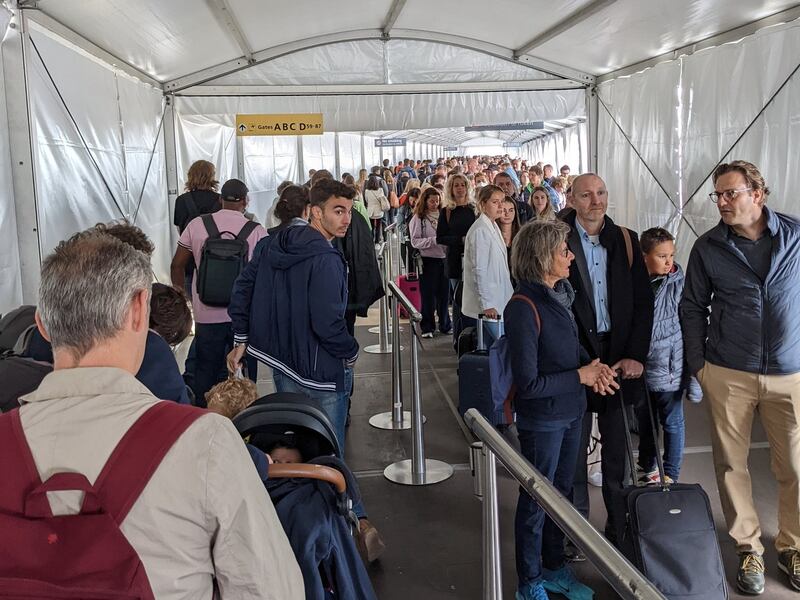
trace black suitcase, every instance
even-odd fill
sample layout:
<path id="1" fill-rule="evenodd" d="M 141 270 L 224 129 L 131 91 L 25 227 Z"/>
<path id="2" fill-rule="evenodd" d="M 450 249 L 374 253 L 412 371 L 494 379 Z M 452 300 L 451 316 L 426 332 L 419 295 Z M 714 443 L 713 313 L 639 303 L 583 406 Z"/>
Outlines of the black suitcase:
<path id="1" fill-rule="evenodd" d="M 463 329 L 458 337 L 457 350 L 457 354 L 459 359 L 466 354 L 474 351 L 478 348 L 477 339 L 477 328 L 472 326 Z"/>
<path id="2" fill-rule="evenodd" d="M 625 490 L 627 512 L 626 527 L 622 546 L 630 561 L 670 600 L 726 600 L 728 596 L 725 573 L 710 503 L 707 495 L 700 485 L 678 483 L 637 486 L 633 452 L 627 413 L 623 410 L 627 450 L 634 484 Z M 656 456 L 661 482 L 666 480 L 652 407 L 648 394 L 646 400 L 650 409 L 650 424 L 655 442 Z"/>
<path id="3" fill-rule="evenodd" d="M 458 369 L 459 394 L 458 405 L 459 413 L 463 416 L 465 412 L 471 408 L 477 408 L 481 414 L 491 420 L 494 416 L 494 408 L 491 385 L 489 352 L 484 343 L 483 326 L 483 317 L 479 316 L 476 329 L 477 339 L 477 349 L 465 353 L 459 358 Z M 467 334 L 466 328 L 462 335 Z"/>

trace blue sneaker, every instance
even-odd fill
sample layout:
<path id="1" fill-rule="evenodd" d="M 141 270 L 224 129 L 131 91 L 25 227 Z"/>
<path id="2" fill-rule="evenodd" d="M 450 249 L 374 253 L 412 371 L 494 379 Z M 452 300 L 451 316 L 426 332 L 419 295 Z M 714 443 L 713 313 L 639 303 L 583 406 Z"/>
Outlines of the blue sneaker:
<path id="1" fill-rule="evenodd" d="M 543 568 L 542 572 L 543 576 L 543 586 L 548 591 L 561 594 L 570 600 L 592 600 L 594 593 L 592 589 L 578 581 L 572 569 L 568 566 L 564 566 L 557 570 L 551 570 Z"/>
<path id="2" fill-rule="evenodd" d="M 519 588 L 515 596 L 515 600 L 549 600 L 549 597 L 542 582 L 532 584 L 527 584 Z"/>

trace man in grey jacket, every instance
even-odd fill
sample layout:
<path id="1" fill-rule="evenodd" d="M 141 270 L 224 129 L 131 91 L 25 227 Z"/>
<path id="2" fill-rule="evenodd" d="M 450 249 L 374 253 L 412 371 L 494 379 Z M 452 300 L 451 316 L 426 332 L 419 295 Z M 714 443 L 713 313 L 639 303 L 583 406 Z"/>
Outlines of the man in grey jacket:
<path id="1" fill-rule="evenodd" d="M 779 555 L 778 568 L 788 575 L 790 586 L 800 591 L 800 422 L 800 221 L 768 209 L 765 204 L 769 191 L 759 170 L 750 162 L 736 161 L 718 166 L 713 175 L 715 190 L 710 196 L 720 210 L 721 222 L 698 239 L 691 252 L 681 307 L 681 318 L 687 364 L 700 382 L 709 406 L 716 477 L 729 534 L 735 540 L 740 558 L 737 586 L 745 594 L 761 594 L 765 587 L 763 551 L 759 521 L 753 502 L 748 460 L 753 415 L 758 412 L 770 443 L 772 468 L 778 482 L 779 533 L 774 542 Z"/>

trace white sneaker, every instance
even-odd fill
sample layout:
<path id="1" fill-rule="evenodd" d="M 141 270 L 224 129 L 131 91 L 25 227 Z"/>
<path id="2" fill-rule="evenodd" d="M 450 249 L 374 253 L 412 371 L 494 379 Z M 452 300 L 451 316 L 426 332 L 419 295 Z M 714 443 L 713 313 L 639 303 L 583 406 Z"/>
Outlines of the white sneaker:
<path id="1" fill-rule="evenodd" d="M 421 334 L 421 337 L 425 339 L 430 339 L 434 337 L 434 334 L 431 332 L 426 332 Z"/>

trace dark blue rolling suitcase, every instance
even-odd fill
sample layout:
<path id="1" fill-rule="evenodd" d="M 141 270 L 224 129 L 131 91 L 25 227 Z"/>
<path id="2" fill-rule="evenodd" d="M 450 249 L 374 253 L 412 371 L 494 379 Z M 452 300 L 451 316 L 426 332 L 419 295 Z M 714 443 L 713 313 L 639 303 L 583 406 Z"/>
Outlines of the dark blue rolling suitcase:
<path id="1" fill-rule="evenodd" d="M 726 580 L 714 520 L 708 496 L 699 484 L 687 484 L 679 483 L 636 486 L 635 465 L 627 415 L 623 409 L 628 454 L 634 485 L 625 490 L 627 513 L 625 536 L 622 542 L 623 549 L 633 563 L 669 600 L 728 600 Z M 652 408 L 648 394 L 646 400 L 650 409 L 650 420 L 656 447 L 656 456 L 661 482 L 666 480 Z"/>
<path id="2" fill-rule="evenodd" d="M 505 420 L 497 421 L 492 393 L 489 352 L 484 342 L 483 327 L 484 320 L 480 315 L 476 326 L 477 340 L 477 349 L 464 354 L 459 358 L 458 369 L 459 390 L 458 409 L 461 415 L 471 408 L 476 408 L 495 425 L 505 425 Z"/>

